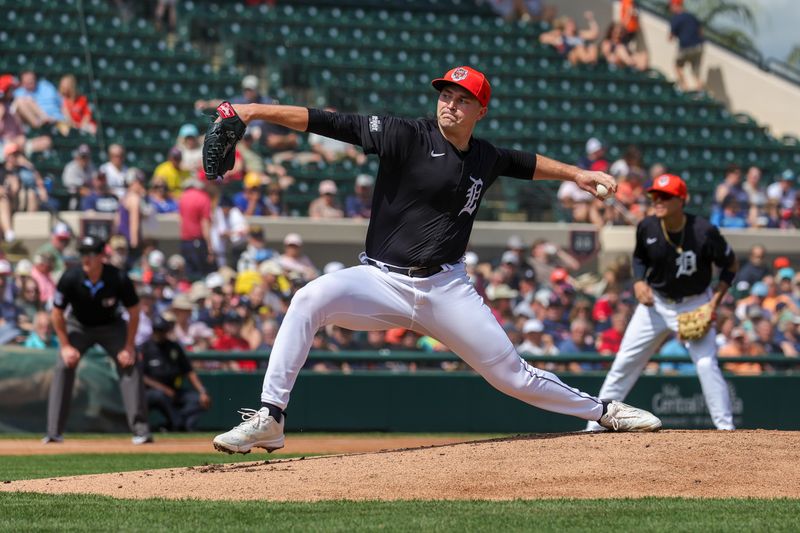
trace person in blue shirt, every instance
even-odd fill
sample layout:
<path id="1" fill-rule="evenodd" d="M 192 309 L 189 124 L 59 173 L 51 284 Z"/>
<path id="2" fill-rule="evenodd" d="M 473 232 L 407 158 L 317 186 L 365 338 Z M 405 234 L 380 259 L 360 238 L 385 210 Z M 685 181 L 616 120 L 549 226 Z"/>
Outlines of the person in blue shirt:
<path id="1" fill-rule="evenodd" d="M 739 202 L 733 194 L 729 194 L 723 201 L 721 208 L 715 208 L 712 212 L 710 219 L 711 223 L 720 228 L 746 228 L 748 225 L 746 217 L 740 206 Z"/>
<path id="2" fill-rule="evenodd" d="M 676 59 L 676 73 L 678 84 L 681 90 L 689 90 L 683 71 L 685 66 L 688 62 L 696 82 L 696 90 L 701 91 L 705 88 L 700 76 L 700 65 L 702 58 L 704 40 L 703 35 L 702 24 L 695 16 L 684 9 L 683 0 L 670 0 L 669 8 L 673 16 L 670 21 L 670 33 L 669 40 L 678 39 L 679 49 Z"/>
<path id="3" fill-rule="evenodd" d="M 58 340 L 54 333 L 48 312 L 40 311 L 35 314 L 33 329 L 24 342 L 24 347 L 36 349 L 55 348 L 59 346 Z"/>
<path id="4" fill-rule="evenodd" d="M 18 111 L 23 120 L 33 128 L 39 128 L 46 124 L 65 121 L 62 111 L 62 99 L 54 85 L 46 79 L 38 80 L 36 74 L 32 71 L 23 71 L 20 76 L 20 86 L 13 92 Z"/>

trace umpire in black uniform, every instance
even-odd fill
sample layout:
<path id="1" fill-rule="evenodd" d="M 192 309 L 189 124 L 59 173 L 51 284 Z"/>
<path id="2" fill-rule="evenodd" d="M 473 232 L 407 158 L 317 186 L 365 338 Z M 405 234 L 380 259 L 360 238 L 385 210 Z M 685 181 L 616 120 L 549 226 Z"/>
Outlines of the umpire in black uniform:
<path id="1" fill-rule="evenodd" d="M 79 243 L 81 265 L 68 269 L 59 280 L 53 303 L 52 322 L 60 344 L 60 356 L 57 361 L 49 396 L 46 442 L 63 442 L 63 432 L 69 410 L 77 365 L 82 355 L 95 344 L 99 344 L 115 361 L 120 380 L 120 386 L 128 423 L 134 435 L 132 441 L 135 445 L 153 441 L 148 426 L 141 370 L 137 364 L 134 341 L 139 319 L 139 300 L 132 282 L 126 273 L 105 262 L 105 243 L 97 237 L 87 235 Z M 120 304 L 128 310 L 129 320 L 125 322 L 120 313 Z"/>

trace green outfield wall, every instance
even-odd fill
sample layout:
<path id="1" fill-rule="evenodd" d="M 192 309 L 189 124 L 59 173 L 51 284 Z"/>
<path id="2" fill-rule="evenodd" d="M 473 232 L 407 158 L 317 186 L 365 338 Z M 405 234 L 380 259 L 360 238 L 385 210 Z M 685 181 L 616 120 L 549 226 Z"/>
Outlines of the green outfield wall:
<path id="1" fill-rule="evenodd" d="M 581 430 L 584 425 L 580 420 L 539 410 L 499 393 L 477 375 L 470 372 L 448 372 L 433 370 L 398 372 L 373 370 L 342 373 L 301 372 L 287 414 L 287 430 L 293 431 L 502 432 L 552 432 Z M 20 351 L 0 353 L 0 432 L 44 432 L 47 396 L 56 354 L 48 351 Z M 786 370 L 774 374 L 751 377 L 726 375 L 732 398 L 735 422 L 739 428 L 800 430 L 800 415 L 797 406 L 800 395 L 800 373 L 790 360 Z M 127 430 L 115 373 L 111 360 L 99 352 L 93 352 L 84 357 L 79 367 L 68 430 L 72 432 L 123 432 Z M 696 376 L 647 375 L 641 378 L 628 399 L 630 403 L 649 409 L 662 418 L 666 428 L 708 428 L 712 426 Z M 201 430 L 226 429 L 238 422 L 237 408 L 258 406 L 262 372 L 242 374 L 216 371 L 199 373 L 213 400 L 213 405 L 201 420 Z M 562 375 L 567 383 L 589 393 L 597 393 L 602 382 L 603 373 Z M 412 354 L 404 357 L 430 361 L 441 360 L 442 355 Z"/>

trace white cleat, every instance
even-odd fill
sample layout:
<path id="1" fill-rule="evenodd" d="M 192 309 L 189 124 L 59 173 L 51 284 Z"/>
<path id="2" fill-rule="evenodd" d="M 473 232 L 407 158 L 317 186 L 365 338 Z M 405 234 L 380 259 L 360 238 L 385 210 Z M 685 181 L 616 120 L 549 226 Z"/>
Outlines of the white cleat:
<path id="1" fill-rule="evenodd" d="M 216 436 L 213 440 L 214 449 L 228 453 L 240 453 L 245 454 L 250 452 L 252 448 L 259 447 L 271 452 L 284 446 L 284 427 L 285 415 L 281 417 L 281 421 L 277 422 L 269 413 L 268 408 L 257 409 L 243 409 L 237 412 L 242 415 L 243 422 L 229 431 Z"/>
<path id="2" fill-rule="evenodd" d="M 650 432 L 659 430 L 662 425 L 660 419 L 648 411 L 634 407 L 618 401 L 612 401 L 608 405 L 606 414 L 598 421 L 599 425 L 608 430 L 620 432 Z"/>

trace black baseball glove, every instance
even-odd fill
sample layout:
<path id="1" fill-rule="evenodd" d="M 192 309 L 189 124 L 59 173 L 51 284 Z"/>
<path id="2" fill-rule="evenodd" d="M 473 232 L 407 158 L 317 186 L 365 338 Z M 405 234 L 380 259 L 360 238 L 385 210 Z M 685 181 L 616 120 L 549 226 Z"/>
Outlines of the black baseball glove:
<path id="1" fill-rule="evenodd" d="M 206 133 L 203 146 L 203 165 L 206 176 L 209 180 L 221 179 L 226 172 L 233 168 L 235 159 L 235 145 L 243 136 L 247 125 L 238 116 L 230 103 L 226 101 L 218 105 L 217 112 L 221 120 L 211 124 Z"/>

